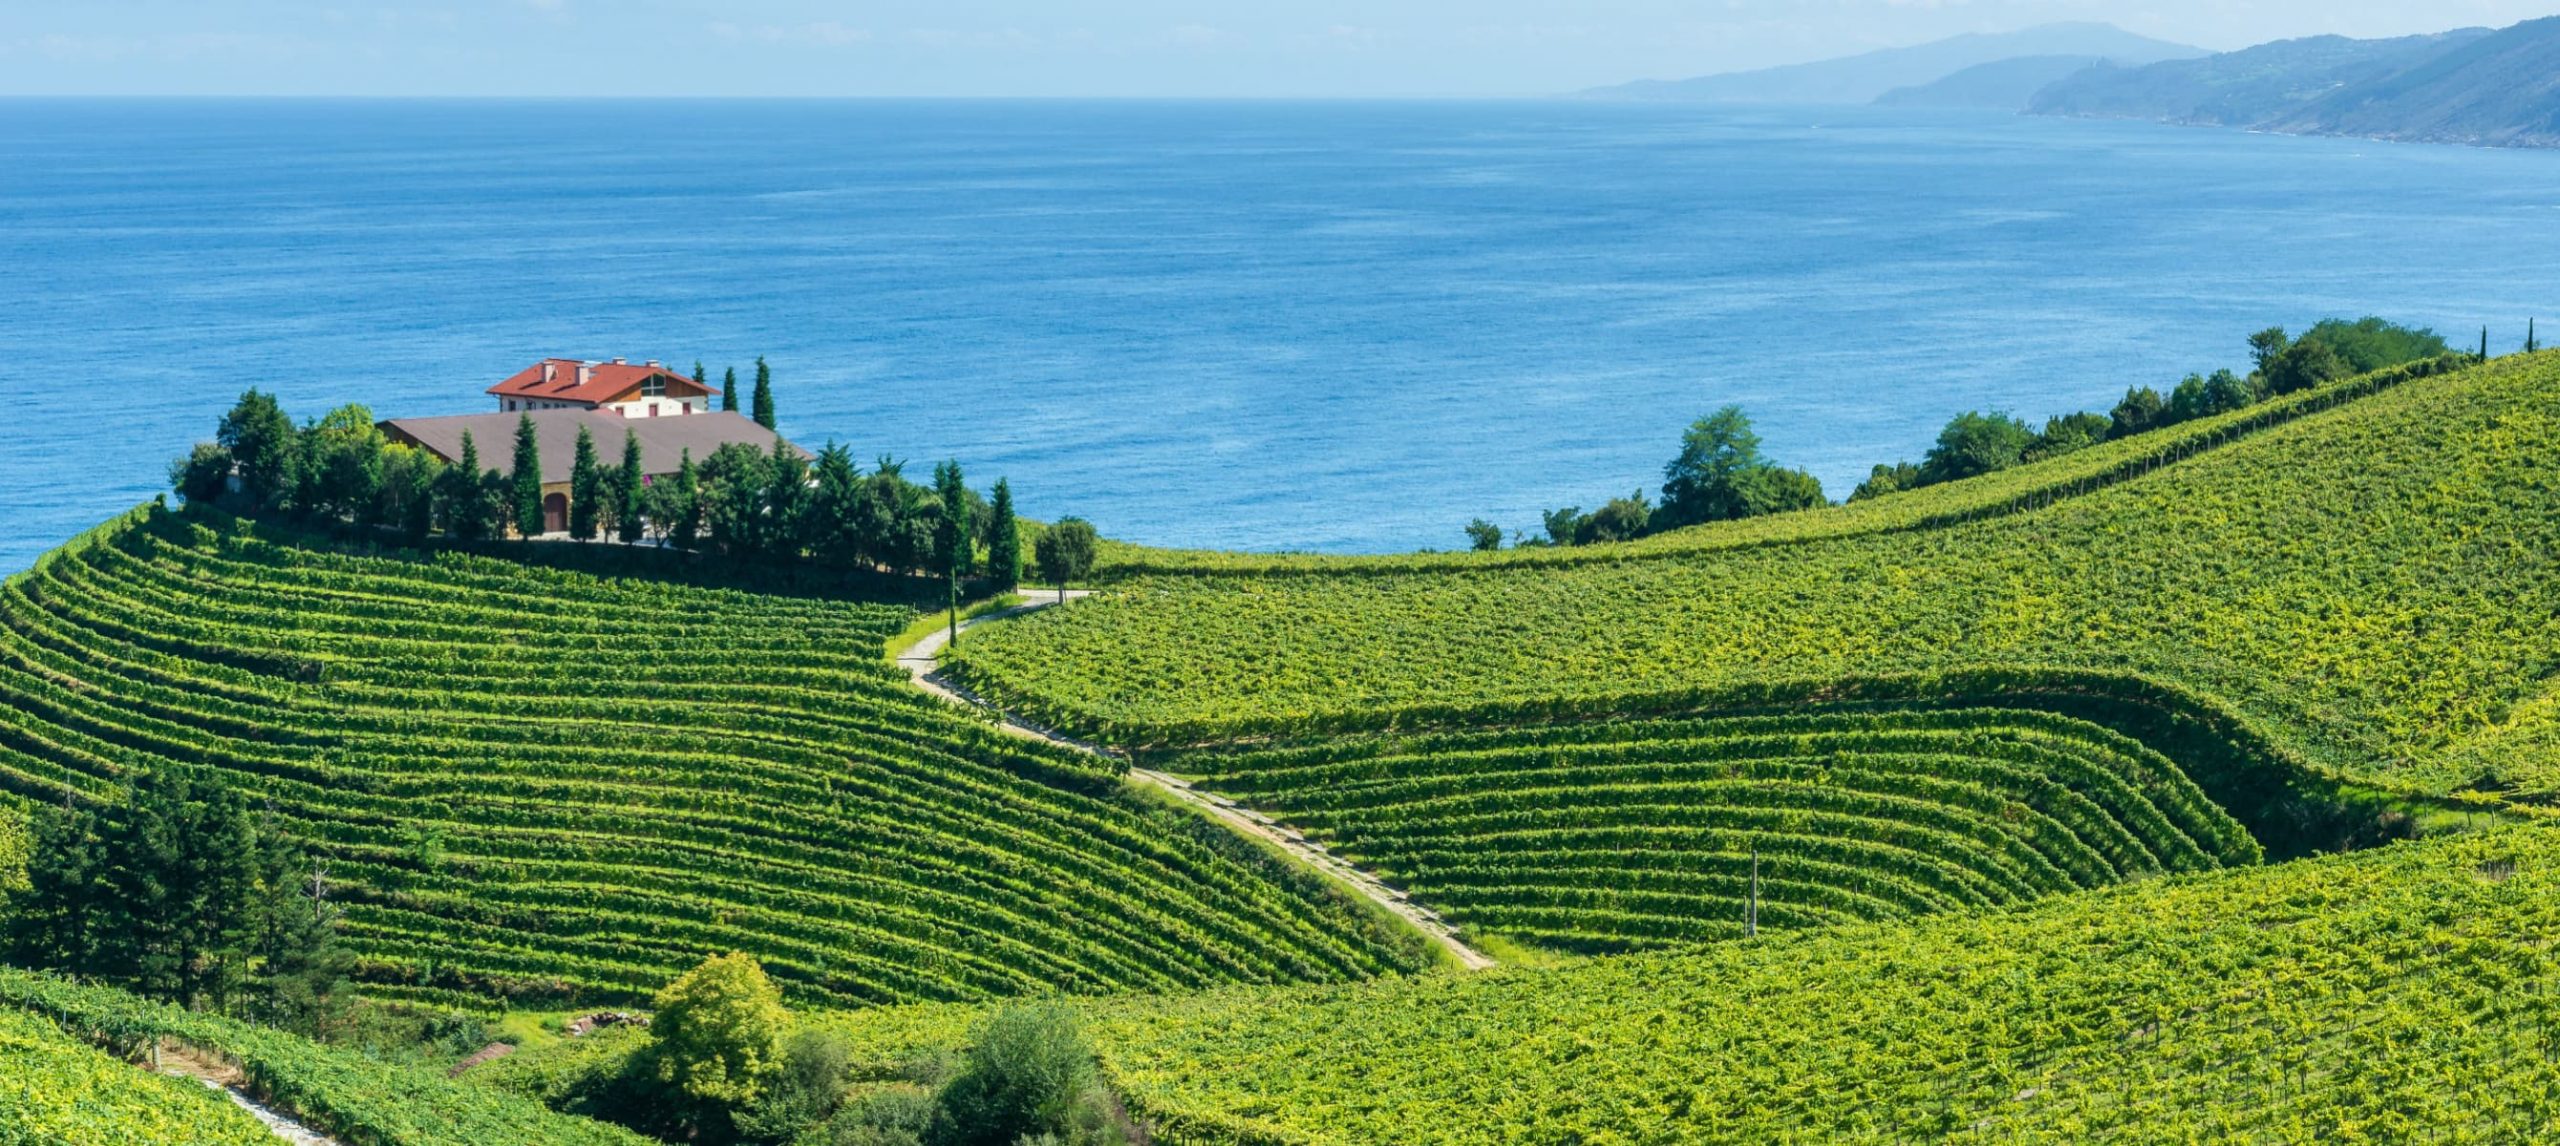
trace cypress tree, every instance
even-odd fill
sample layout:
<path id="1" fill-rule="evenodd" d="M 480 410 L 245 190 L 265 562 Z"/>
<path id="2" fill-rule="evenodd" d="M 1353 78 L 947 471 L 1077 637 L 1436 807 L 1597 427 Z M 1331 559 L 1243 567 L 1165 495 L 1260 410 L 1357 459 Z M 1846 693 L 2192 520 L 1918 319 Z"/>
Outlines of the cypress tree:
<path id="1" fill-rule="evenodd" d="M 1020 537 L 1008 481 L 1001 478 L 994 484 L 989 514 L 987 551 L 987 573 L 999 592 L 1011 590 L 1019 584 L 1021 570 Z"/>
<path id="2" fill-rule="evenodd" d="M 968 572 L 972 553 L 972 530 L 967 492 L 961 467 L 955 460 L 937 464 L 934 475 L 934 486 L 940 502 L 940 511 L 933 535 L 934 562 L 946 572 L 950 618 L 949 642 L 956 646 L 958 589 L 960 578 Z"/>
<path id="3" fill-rule="evenodd" d="M 617 534 L 624 543 L 636 543 L 643 535 L 643 499 L 644 493 L 641 448 L 633 431 L 627 428 L 621 464 L 614 483 Z"/>
<path id="4" fill-rule="evenodd" d="M 2488 343 L 2489 339 L 2488 329 L 2484 324 L 2481 333 L 2479 360 L 2484 363 L 2489 359 Z"/>
<path id="5" fill-rule="evenodd" d="M 692 372 L 691 379 L 697 387 L 707 392 L 709 388 L 705 369 L 701 361 L 697 359 Z"/>
<path id="6" fill-rule="evenodd" d="M 674 478 L 674 493 L 671 500 L 671 519 L 661 524 L 670 544 L 681 550 L 692 550 L 697 543 L 701 513 L 700 478 L 687 447 L 680 455 L 680 466 Z"/>
<path id="7" fill-rule="evenodd" d="M 467 542 L 481 540 L 487 536 L 490 526 L 488 503 L 483 493 L 483 475 L 475 440 L 466 430 L 462 438 L 459 460 L 443 472 L 443 487 L 439 492 L 439 513 L 447 533 L 454 539 Z"/>
<path id="8" fill-rule="evenodd" d="M 540 464 L 537 432 L 528 414 L 520 415 L 511 470 L 511 494 L 513 522 L 518 535 L 529 538 L 544 533 Z"/>
<path id="9" fill-rule="evenodd" d="M 602 484 L 602 472 L 591 434 L 585 426 L 581 426 L 577 436 L 571 476 L 570 507 L 568 526 L 571 535 L 580 541 L 593 540 L 597 536 Z"/>
<path id="10" fill-rule="evenodd" d="M 770 383 L 770 371 L 764 358 L 760 355 L 756 360 L 756 373 L 752 401 L 752 416 L 754 421 L 768 430 L 776 429 L 776 417 Z"/>
<path id="11" fill-rule="evenodd" d="M 725 370 L 720 409 L 725 412 L 736 412 L 738 408 L 738 400 L 737 377 L 734 367 L 730 367 Z"/>
<path id="12" fill-rule="evenodd" d="M 2528 334 L 2525 344 L 2526 352 L 2531 353 L 2539 350 L 2538 341 L 2534 320 L 2529 319 L 2528 328 Z"/>

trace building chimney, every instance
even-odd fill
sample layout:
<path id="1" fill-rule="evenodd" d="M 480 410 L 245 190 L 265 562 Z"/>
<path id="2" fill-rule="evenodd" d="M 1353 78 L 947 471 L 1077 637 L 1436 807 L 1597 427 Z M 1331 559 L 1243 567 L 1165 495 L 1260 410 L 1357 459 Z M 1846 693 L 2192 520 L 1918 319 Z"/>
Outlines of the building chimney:
<path id="1" fill-rule="evenodd" d="M 612 358 L 612 364 L 619 366 L 627 364 L 625 359 L 620 357 Z"/>
<path id="2" fill-rule="evenodd" d="M 577 380 L 579 385 L 585 385 L 591 378 L 594 367 L 590 364 L 582 363 L 577 364 Z"/>
<path id="3" fill-rule="evenodd" d="M 542 383 L 548 384 L 554 380 L 556 371 L 556 364 L 546 359 L 541 365 Z"/>
<path id="4" fill-rule="evenodd" d="M 657 360 L 646 360 L 645 366 L 649 368 L 661 368 L 662 364 Z"/>

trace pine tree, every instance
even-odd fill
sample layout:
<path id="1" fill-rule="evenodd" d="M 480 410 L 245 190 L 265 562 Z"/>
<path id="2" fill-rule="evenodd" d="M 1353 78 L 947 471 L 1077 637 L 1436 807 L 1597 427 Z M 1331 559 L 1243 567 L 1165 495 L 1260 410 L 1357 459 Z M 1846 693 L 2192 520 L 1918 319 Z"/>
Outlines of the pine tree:
<path id="1" fill-rule="evenodd" d="M 537 431 L 528 414 L 520 415 L 511 469 L 511 503 L 514 528 L 519 536 L 531 538 L 544 532 L 543 499 Z"/>
<path id="2" fill-rule="evenodd" d="M 676 474 L 672 502 L 673 516 L 661 526 L 669 540 L 676 548 L 689 551 L 697 545 L 701 518 L 701 491 L 699 473 L 691 459 L 688 448 L 681 453 L 679 469 Z"/>
<path id="3" fill-rule="evenodd" d="M 484 539 L 491 529 L 489 506 L 483 492 L 483 473 L 476 445 L 471 434 L 466 430 L 462 438 L 459 460 L 444 471 L 442 485 L 438 498 L 440 516 L 447 534 L 457 540 L 468 542 Z"/>
<path id="4" fill-rule="evenodd" d="M 1019 530 L 1008 482 L 1000 477 L 993 487 L 989 515 L 987 549 L 987 574 L 998 592 L 1010 591 L 1019 584 L 1022 567 Z"/>
<path id="5" fill-rule="evenodd" d="M 690 378 L 697 388 L 707 393 L 709 389 L 705 368 L 701 361 L 697 359 Z"/>
<path id="6" fill-rule="evenodd" d="M 730 367 L 725 370 L 720 410 L 735 413 L 738 409 L 738 390 L 736 373 L 734 367 Z"/>
<path id="7" fill-rule="evenodd" d="M 960 579 L 968 573 L 973 553 L 969 500 L 961 467 L 955 460 L 937 464 L 934 474 L 934 488 L 940 504 L 940 512 L 935 523 L 933 545 L 934 564 L 946 573 L 950 622 L 949 643 L 957 645 L 957 609 Z"/>
<path id="8" fill-rule="evenodd" d="M 2488 328 L 2484 325 L 2481 332 L 2480 349 L 2478 357 L 2483 364 L 2489 360 L 2489 337 Z"/>
<path id="9" fill-rule="evenodd" d="M 582 541 L 592 540 L 597 536 L 602 484 L 602 472 L 590 431 L 581 425 L 576 439 L 570 481 L 570 507 L 568 528 L 573 537 Z"/>
<path id="10" fill-rule="evenodd" d="M 752 416 L 754 421 L 768 430 L 776 429 L 777 422 L 770 382 L 770 371 L 763 356 L 756 358 L 756 371 L 752 401 Z"/>
<path id="11" fill-rule="evenodd" d="M 613 493 L 615 498 L 617 535 L 624 543 L 636 543 L 642 538 L 644 521 L 644 487 L 641 448 L 633 431 L 627 429 L 620 468 L 615 477 Z"/>

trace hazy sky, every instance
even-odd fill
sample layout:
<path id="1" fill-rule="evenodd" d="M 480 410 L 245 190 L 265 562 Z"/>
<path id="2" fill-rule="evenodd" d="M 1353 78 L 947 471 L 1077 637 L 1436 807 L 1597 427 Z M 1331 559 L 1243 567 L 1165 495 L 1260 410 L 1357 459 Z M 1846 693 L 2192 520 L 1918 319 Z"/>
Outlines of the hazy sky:
<path id="1" fill-rule="evenodd" d="M 1642 77 L 1669 78 L 1819 58 L 1973 31 L 2001 31 L 2054 20 L 2107 20 L 2138 32 L 2218 49 L 2325 31 L 2366 37 L 2513 22 L 2560 10 L 2560 0 L 1538 0 L 1271 0 L 1250 4 L 1139 0 L 416 0 L 0 0 L 0 94 L 721 95 L 1247 96 L 1535 95 Z"/>

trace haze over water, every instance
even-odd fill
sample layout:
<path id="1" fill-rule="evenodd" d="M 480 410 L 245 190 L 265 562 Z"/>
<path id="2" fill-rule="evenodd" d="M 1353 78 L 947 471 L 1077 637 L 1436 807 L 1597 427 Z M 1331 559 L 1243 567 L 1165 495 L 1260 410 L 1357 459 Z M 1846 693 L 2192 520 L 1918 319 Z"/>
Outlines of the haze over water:
<path id="1" fill-rule="evenodd" d="M 1729 401 L 1750 410 L 1776 459 L 1809 468 L 1842 498 L 1872 463 L 1919 455 L 1948 415 L 1973 407 L 2043 415 L 2111 404 L 2126 386 L 2242 362 L 2248 330 L 2374 312 L 2513 348 L 2530 313 L 2560 322 L 2560 156 L 1959 113 L 1826 108 L 1729 110 L 1570 103 L 213 103 L 9 101 L 0 116 L 0 570 L 21 568 L 46 548 L 164 487 L 164 468 L 248 385 L 275 389 L 299 418 L 354 400 L 385 416 L 487 411 L 483 388 L 544 355 L 733 365 L 773 362 L 785 434 L 911 461 L 958 457 L 978 484 L 1008 475 L 1030 515 L 1081 514 L 1123 539 L 1171 545 L 1371 551 L 1458 546 L 1469 517 L 1534 530 L 1539 509 L 1653 488 L 1685 422 Z"/>

